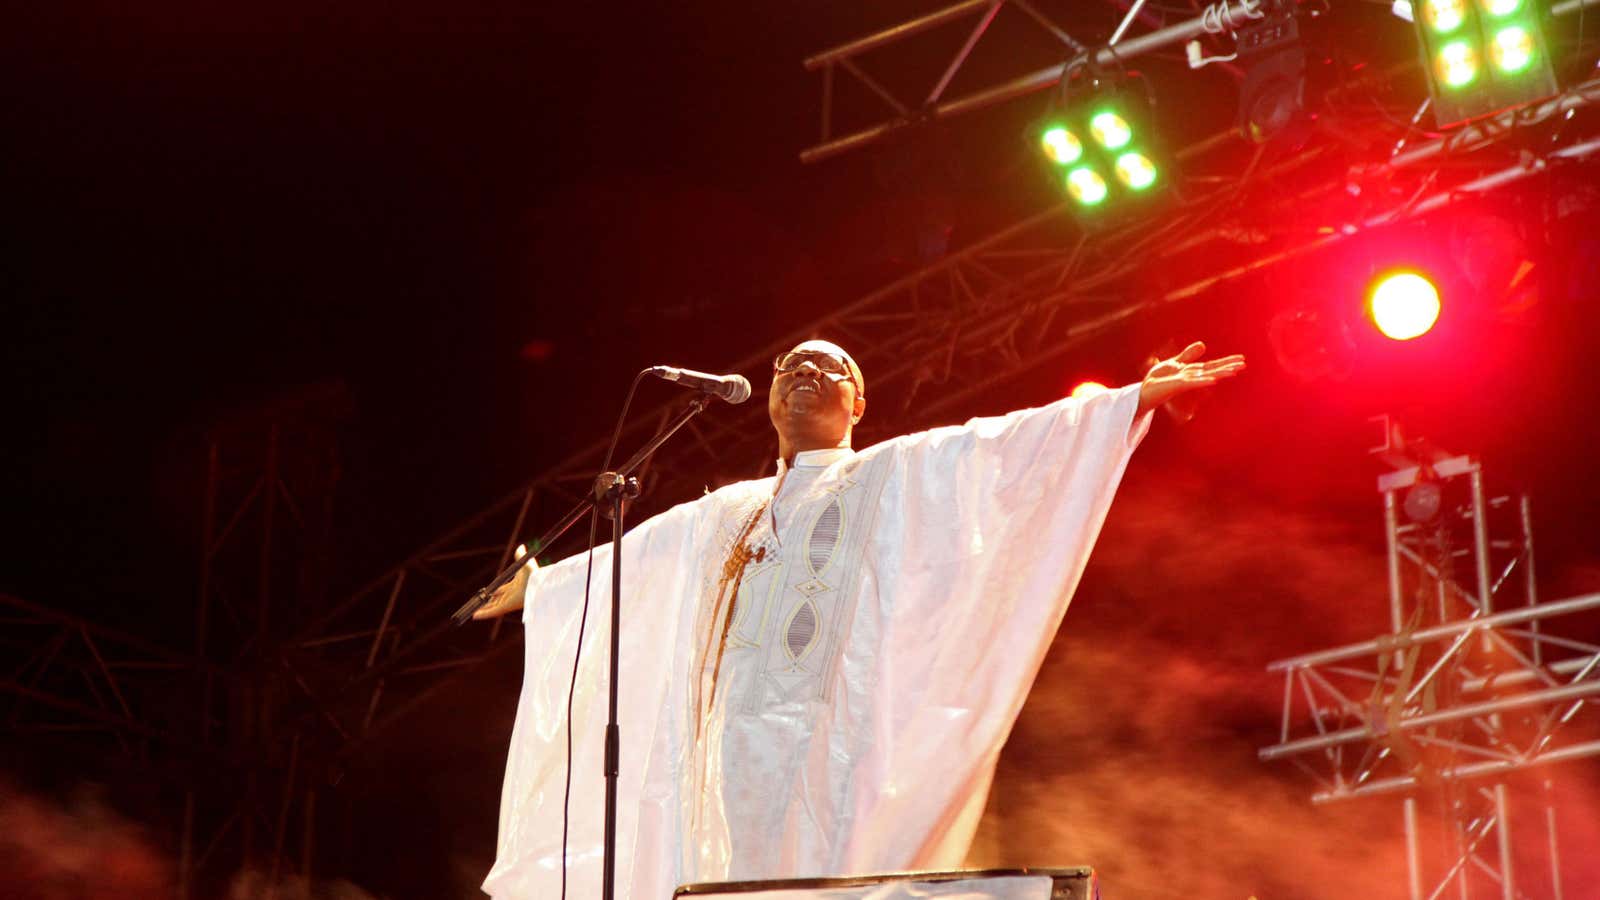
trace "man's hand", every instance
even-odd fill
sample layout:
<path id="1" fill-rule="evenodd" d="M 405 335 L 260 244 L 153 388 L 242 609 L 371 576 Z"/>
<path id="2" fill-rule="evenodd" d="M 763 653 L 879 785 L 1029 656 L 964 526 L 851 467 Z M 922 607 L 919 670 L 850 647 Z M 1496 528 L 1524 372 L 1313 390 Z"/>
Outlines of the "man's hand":
<path id="1" fill-rule="evenodd" d="M 530 575 L 535 566 L 533 561 L 529 560 L 527 565 L 523 566 L 510 581 L 498 588 L 491 597 L 490 601 L 473 613 L 472 618 L 476 620 L 483 620 L 497 617 L 513 611 L 522 609 Z"/>
<path id="2" fill-rule="evenodd" d="M 1138 414 L 1142 414 L 1192 392 L 1211 386 L 1244 370 L 1245 362 L 1243 355 L 1234 355 L 1207 362 L 1200 361 L 1206 350 L 1204 342 L 1193 342 L 1175 357 L 1155 363 L 1142 381 L 1139 398 Z M 1185 419 L 1193 415 L 1192 409 L 1177 411 L 1188 413 L 1179 417 Z"/>

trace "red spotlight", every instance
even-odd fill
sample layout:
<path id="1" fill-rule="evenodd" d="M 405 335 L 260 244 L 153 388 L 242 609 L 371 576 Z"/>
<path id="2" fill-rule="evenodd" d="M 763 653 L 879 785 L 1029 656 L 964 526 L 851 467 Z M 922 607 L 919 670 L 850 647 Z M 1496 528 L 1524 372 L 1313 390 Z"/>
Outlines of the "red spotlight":
<path id="1" fill-rule="evenodd" d="M 1071 394 L 1072 397 L 1078 399 L 1084 399 L 1109 390 L 1105 385 L 1092 381 L 1084 381 L 1072 389 Z"/>
<path id="2" fill-rule="evenodd" d="M 1439 292 L 1432 282 L 1416 272 L 1399 272 L 1380 276 L 1369 293 L 1368 311 L 1375 324 L 1384 335 L 1396 341 L 1410 340 L 1428 332 L 1436 322 L 1441 308 Z"/>

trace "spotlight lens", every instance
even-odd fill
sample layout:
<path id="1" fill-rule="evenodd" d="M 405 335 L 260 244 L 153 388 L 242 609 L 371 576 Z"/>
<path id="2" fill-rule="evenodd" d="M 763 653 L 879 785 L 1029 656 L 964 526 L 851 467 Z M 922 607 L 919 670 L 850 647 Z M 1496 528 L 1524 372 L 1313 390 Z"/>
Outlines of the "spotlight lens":
<path id="1" fill-rule="evenodd" d="M 1121 155 L 1116 162 L 1116 172 L 1118 177 L 1125 185 L 1134 190 L 1142 190 L 1149 187 L 1156 181 L 1157 171 L 1152 161 L 1138 152 L 1129 152 Z"/>
<path id="2" fill-rule="evenodd" d="M 1476 77 L 1478 65 L 1476 55 L 1470 45 L 1464 41 L 1458 41 L 1446 45 L 1439 52 L 1435 61 L 1436 77 L 1448 87 L 1462 87 L 1472 82 Z"/>
<path id="3" fill-rule="evenodd" d="M 1086 399 L 1106 392 L 1110 389 L 1103 384 L 1093 381 L 1084 381 L 1073 388 L 1070 394 L 1070 396 L 1076 399 Z"/>
<path id="4" fill-rule="evenodd" d="M 1441 307 L 1438 291 L 1426 278 L 1414 273 L 1402 273 L 1384 277 L 1373 290 L 1370 301 L 1370 313 L 1375 324 L 1385 336 L 1398 341 L 1414 339 L 1428 332 L 1437 320 Z"/>
<path id="5" fill-rule="evenodd" d="M 1527 69 L 1533 58 L 1535 49 L 1532 35 L 1524 27 L 1512 26 L 1502 29 L 1496 33 L 1490 46 L 1490 54 L 1497 68 L 1506 73 L 1515 74 Z"/>
<path id="6" fill-rule="evenodd" d="M 1061 126 L 1050 127 L 1042 134 L 1041 142 L 1046 156 L 1057 165 L 1069 165 L 1079 160 L 1083 152 L 1082 144 L 1072 132 Z"/>
<path id="7" fill-rule="evenodd" d="M 1425 22 L 1436 32 L 1443 33 L 1452 32 L 1462 25 L 1465 15 L 1464 0 L 1426 0 L 1424 7 Z M 1486 0 L 1491 3 L 1517 2 L 1517 0 Z"/>
<path id="8" fill-rule="evenodd" d="M 1127 145 L 1131 138 L 1131 128 L 1124 118 L 1112 111 L 1103 111 L 1092 117 L 1090 124 L 1091 131 L 1098 142 L 1108 150 L 1115 150 Z"/>
<path id="9" fill-rule="evenodd" d="M 1086 206 L 1097 205 L 1106 198 L 1108 192 L 1106 182 L 1097 172 L 1088 167 L 1080 167 L 1071 171 L 1067 178 L 1067 186 L 1070 194 L 1080 204 Z"/>
<path id="10" fill-rule="evenodd" d="M 1517 11 L 1521 5 L 1521 0 L 1483 0 L 1483 7 L 1490 15 L 1501 17 L 1509 15 Z"/>

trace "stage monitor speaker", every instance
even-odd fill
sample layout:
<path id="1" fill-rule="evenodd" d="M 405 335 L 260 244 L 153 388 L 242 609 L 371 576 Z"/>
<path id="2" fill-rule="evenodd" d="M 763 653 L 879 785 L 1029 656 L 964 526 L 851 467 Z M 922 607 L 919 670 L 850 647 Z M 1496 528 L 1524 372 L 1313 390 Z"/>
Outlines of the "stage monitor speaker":
<path id="1" fill-rule="evenodd" d="M 1099 900 L 1098 878 L 1090 867 L 1063 869 L 1043 869 L 978 870 L 900 873 L 831 878 L 690 884 L 679 887 L 674 895 L 675 900 L 851 900 L 922 900 L 926 898 L 959 898 L 963 900 Z"/>

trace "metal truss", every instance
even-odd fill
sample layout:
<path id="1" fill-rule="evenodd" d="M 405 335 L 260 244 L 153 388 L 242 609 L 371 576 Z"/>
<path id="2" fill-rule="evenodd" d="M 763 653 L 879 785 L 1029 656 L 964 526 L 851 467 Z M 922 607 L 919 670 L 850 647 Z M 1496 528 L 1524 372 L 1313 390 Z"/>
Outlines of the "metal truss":
<path id="1" fill-rule="evenodd" d="M 800 152 L 801 162 L 814 163 L 879 142 L 928 122 L 973 112 L 1054 87 L 1070 66 L 1090 62 L 1104 66 L 1116 66 L 1138 56 L 1198 38 L 1212 30 L 1207 24 L 1208 15 L 1198 15 L 1171 25 L 1143 10 L 1143 0 L 1111 0 L 1110 6 L 1125 17 L 1108 45 L 1090 47 L 1071 36 L 1061 25 L 1024 0 L 963 0 L 950 6 L 895 25 L 805 58 L 805 69 L 821 73 L 820 134 L 818 142 Z M 1061 46 L 1063 63 L 1027 72 L 953 99 L 945 96 L 955 75 L 967 62 L 1003 7 L 1011 6 Z M 957 22 L 971 22 L 967 38 L 951 58 L 924 97 L 914 103 L 896 95 L 868 72 L 861 57 Z M 836 134 L 836 70 L 841 70 L 876 100 L 881 120 L 843 135 Z M 1206 12 L 1214 22 L 1247 21 L 1259 6 L 1258 2 L 1225 2 Z M 1552 18 L 1575 14 L 1600 0 L 1566 0 L 1550 8 Z M 1119 39 L 1135 17 L 1153 29 L 1123 41 Z"/>
<path id="2" fill-rule="evenodd" d="M 1285 679 L 1279 742 L 1258 751 L 1265 761 L 1288 760 L 1315 779 L 1317 803 L 1384 794 L 1403 794 L 1411 898 L 1438 897 L 1453 884 L 1467 897 L 1474 884 L 1488 883 L 1507 900 L 1528 895 L 1516 888 L 1506 777 L 1520 771 L 1600 754 L 1600 742 L 1578 717 L 1600 691 L 1600 647 L 1546 630 L 1549 620 L 1600 607 L 1600 594 L 1549 603 L 1538 600 L 1528 499 L 1486 498 L 1479 462 L 1401 441 L 1395 428 L 1378 452 L 1395 469 L 1379 478 L 1387 537 L 1391 632 L 1370 641 L 1306 654 L 1268 665 Z M 1417 817 L 1419 797 L 1442 792 L 1452 835 L 1442 869 L 1425 878 Z M 1553 894 L 1559 898 L 1561 881 L 1553 805 L 1544 810 Z M 1509 537 L 1491 537 L 1501 524 Z"/>
<path id="3" fill-rule="evenodd" d="M 285 762 L 231 737 L 244 731 L 229 698 L 262 693 L 263 682 L 246 673 L 158 645 L 148 639 L 0 593 L 6 636 L 0 643 L 0 693 L 9 697 L 4 732 L 14 735 L 51 739 L 61 750 L 81 758 L 85 771 L 102 772 L 112 764 L 131 770 L 162 796 L 160 815 L 174 830 L 178 853 L 178 898 L 210 893 L 252 861 L 255 833 L 275 835 L 267 869 L 274 882 L 283 863 L 287 811 L 292 798 L 304 804 L 302 859 L 308 869 L 314 822 L 314 788 L 297 783 L 297 753 Z"/>
<path id="4" fill-rule="evenodd" d="M 200 677 L 228 678 L 224 671 L 130 633 L 114 629 L 6 594 L 0 594 L 6 629 L 0 643 L 0 691 L 11 698 L 6 725 L 9 732 L 19 734 L 75 734 L 97 747 L 134 756 L 149 756 L 152 742 L 193 750 L 199 746 L 198 733 L 168 715 L 173 696 L 192 696 Z"/>
<path id="5" fill-rule="evenodd" d="M 255 870 L 273 886 L 287 865 L 286 840 L 296 826 L 301 832 L 300 870 L 307 875 L 315 820 L 315 789 L 327 769 L 302 755 L 300 734 L 282 732 L 285 710 L 307 688 L 280 649 L 279 636 L 291 630 L 298 614 L 320 598 L 337 458 L 334 427 L 349 402 L 341 385 L 321 385 L 280 397 L 266 407 L 216 424 L 205 436 L 199 574 L 192 649 L 181 650 L 14 597 L 0 595 L 0 607 L 11 617 L 0 650 L 0 692 L 11 696 L 8 733 L 74 739 L 63 748 L 84 754 L 89 767 L 128 766 L 157 789 L 178 849 L 179 897 L 215 893 L 240 871 Z M 290 824 L 295 809 L 304 821 Z"/>
<path id="6" fill-rule="evenodd" d="M 818 143 L 802 151 L 799 159 L 810 164 L 877 142 L 928 121 L 966 114 L 1054 86 L 1068 65 L 1091 61 L 1103 65 L 1117 65 L 1141 54 L 1189 41 L 1207 32 L 1204 17 L 1199 15 L 1172 26 L 1163 27 L 1104 47 L 1089 48 L 1025 0 L 967 0 L 810 56 L 804 62 L 805 69 L 822 73 L 821 134 Z M 1064 63 L 1024 73 L 1002 83 L 955 98 L 945 96 L 953 78 L 970 57 L 1003 7 L 1012 7 L 1060 46 Z M 919 101 L 908 102 L 895 94 L 867 71 L 861 57 L 943 26 L 973 19 L 967 38 Z M 836 70 L 843 70 L 857 84 L 875 97 L 889 117 L 843 136 L 836 136 L 835 110 Z M 1257 3 L 1227 3 L 1218 20 L 1246 20 Z M 1132 4 L 1117 37 L 1134 17 L 1158 26 L 1162 21 L 1142 12 L 1143 1 Z M 1118 11 L 1128 6 L 1116 2 Z"/>

